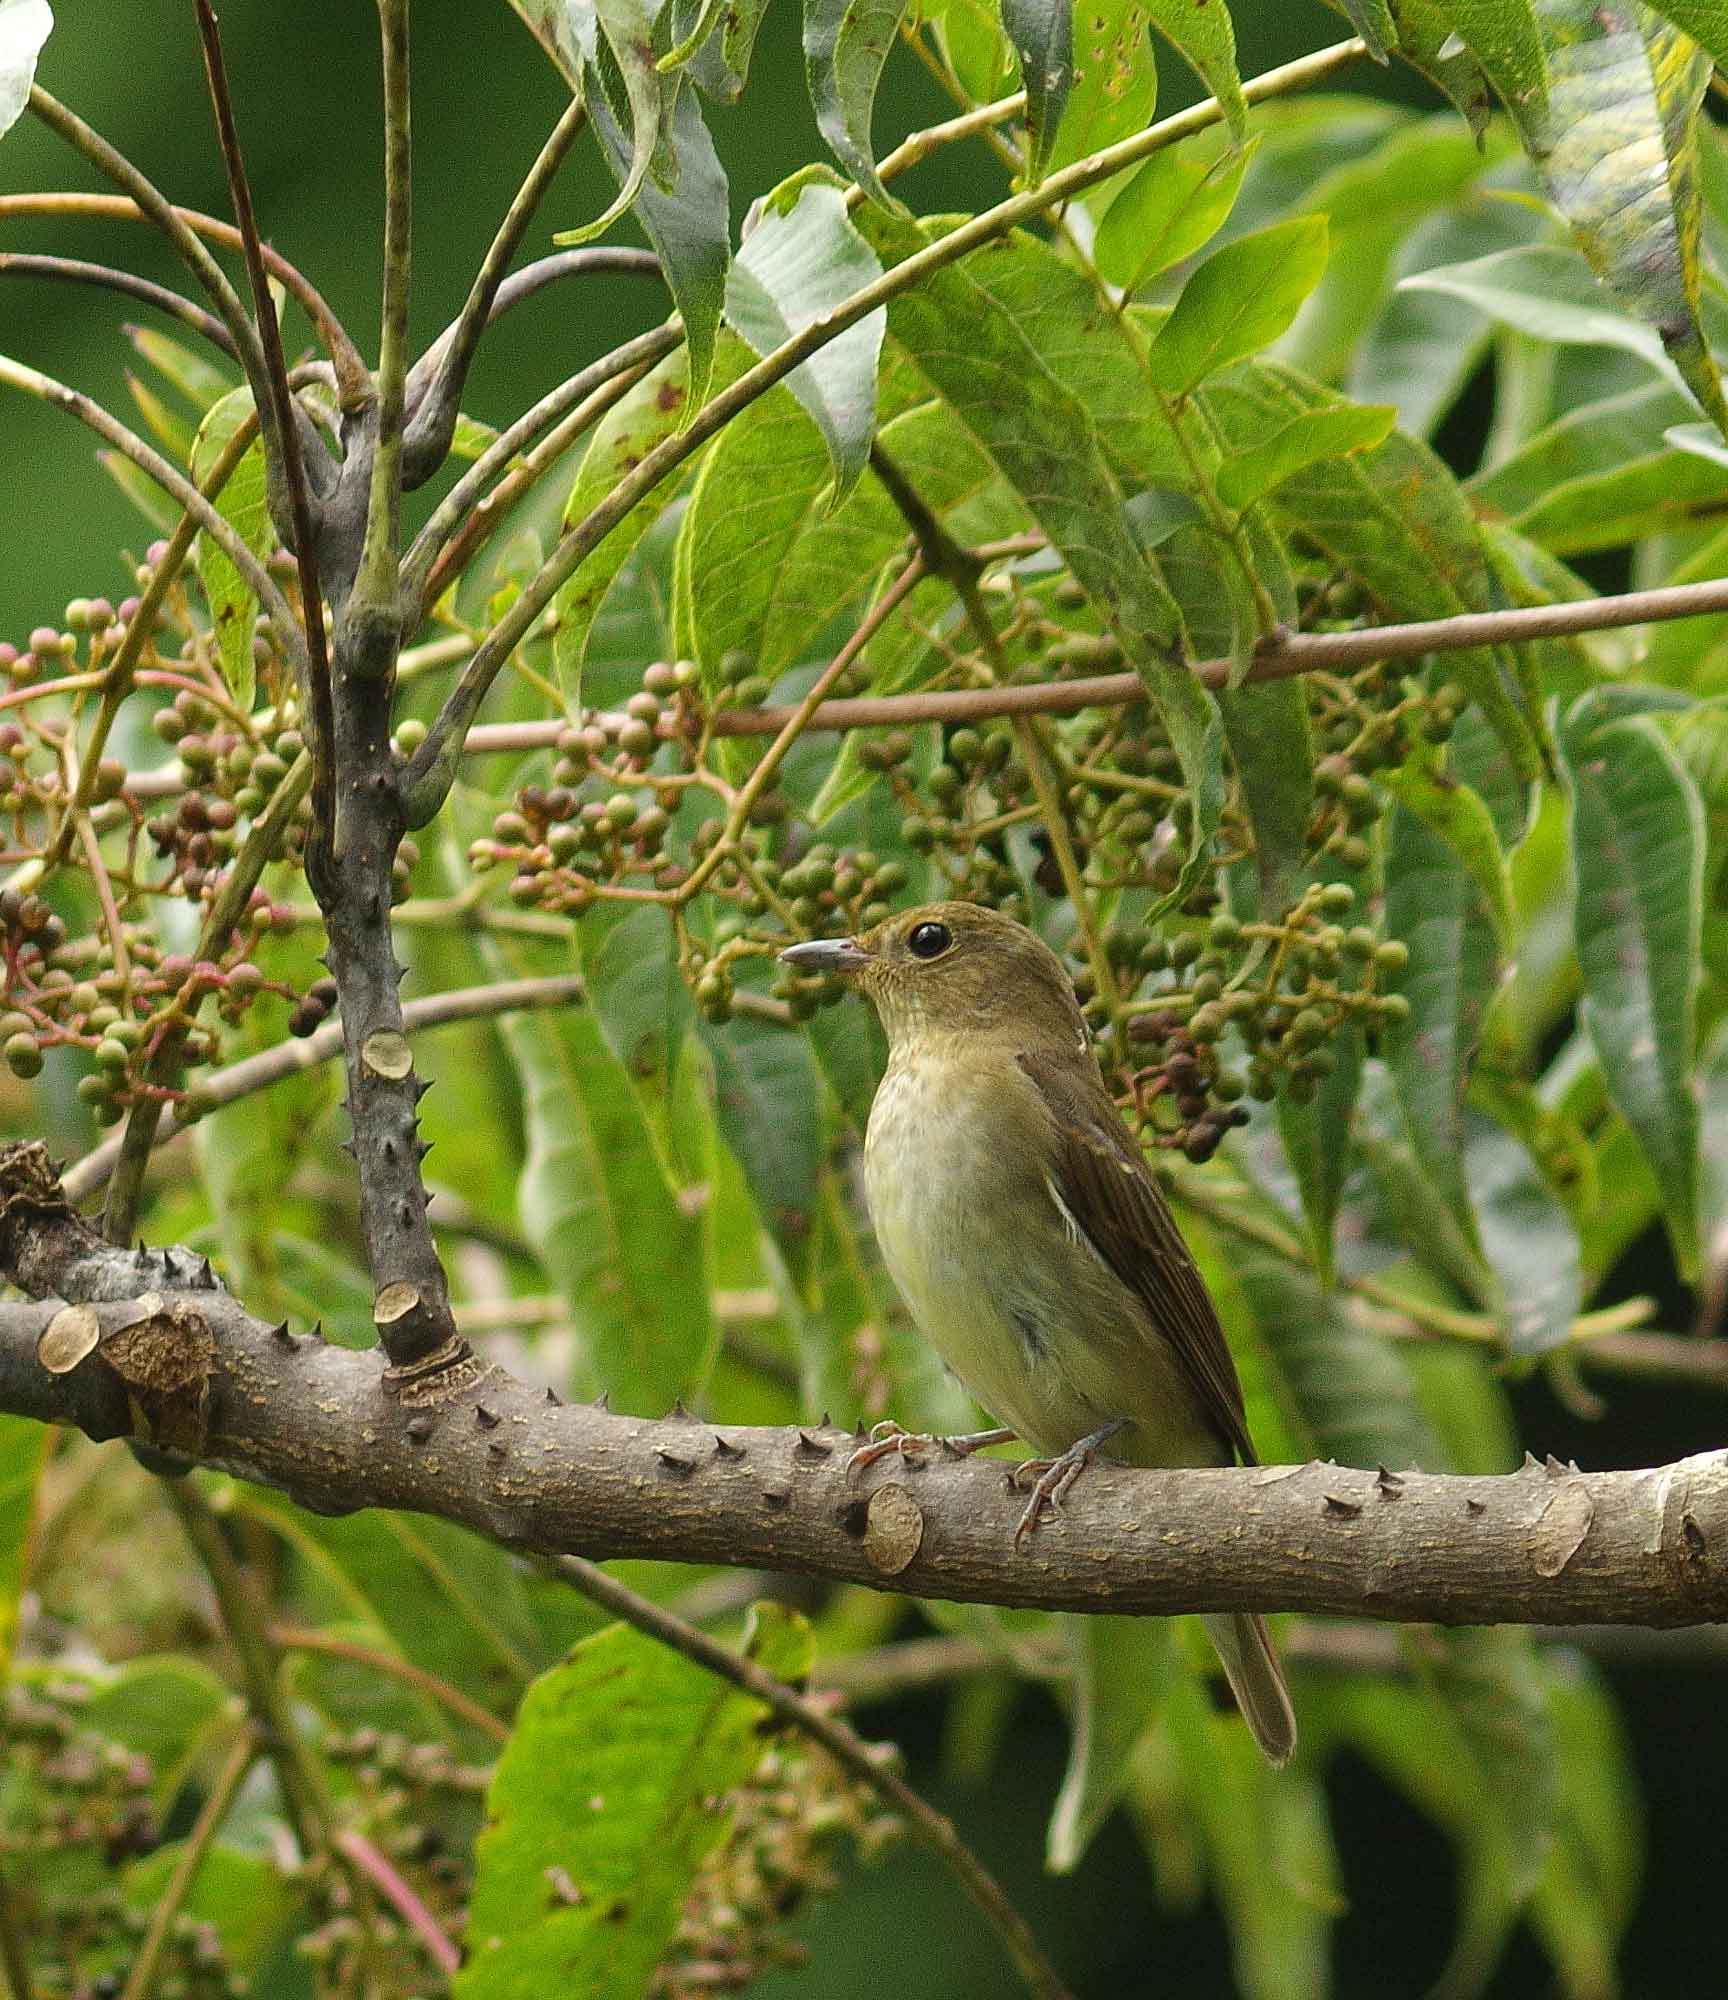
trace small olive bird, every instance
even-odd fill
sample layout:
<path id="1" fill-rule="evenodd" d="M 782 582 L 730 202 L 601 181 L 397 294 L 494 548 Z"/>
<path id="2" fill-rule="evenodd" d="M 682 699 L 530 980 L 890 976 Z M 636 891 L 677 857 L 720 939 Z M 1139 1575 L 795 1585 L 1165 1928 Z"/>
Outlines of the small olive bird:
<path id="1" fill-rule="evenodd" d="M 1128 1464 L 1181 1467 L 1255 1462 L 1238 1377 L 1211 1300 L 1165 1200 L 1101 1080 L 1071 983 L 1056 955 L 1026 927 L 988 908 L 946 901 L 893 916 L 858 938 L 801 942 L 780 955 L 798 970 L 839 974 L 872 1000 L 890 1041 L 890 1058 L 869 1117 L 864 1156 L 866 1198 L 885 1263 L 919 1327 L 978 1402 L 1047 1460 L 1018 1533 L 1029 1533 L 1104 1444 Z M 1291 1757 L 1297 1732 L 1287 1689 L 1263 1619 L 1243 1612 L 1204 1620 L 1251 1733 L 1273 1764 Z"/>

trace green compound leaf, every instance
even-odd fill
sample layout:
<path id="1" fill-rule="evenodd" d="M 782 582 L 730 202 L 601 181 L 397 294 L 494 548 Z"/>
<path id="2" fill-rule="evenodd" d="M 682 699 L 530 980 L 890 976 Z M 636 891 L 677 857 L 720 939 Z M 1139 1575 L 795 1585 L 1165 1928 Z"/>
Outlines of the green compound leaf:
<path id="1" fill-rule="evenodd" d="M 1649 715 L 1616 713 L 1609 696 L 1583 696 L 1567 715 L 1560 745 L 1571 789 L 1570 840 L 1575 888 L 1574 933 L 1583 979 L 1582 1017 L 1600 1060 L 1609 1096 L 1635 1134 L 1654 1175 L 1678 1267 L 1689 1278 L 1699 1269 L 1699 1100 L 1692 1075 L 1701 948 L 1705 822 L 1698 790 L 1658 724 Z"/>
<path id="2" fill-rule="evenodd" d="M 730 1816 L 717 1802 L 752 1773 L 762 1756 L 763 1705 L 648 1637 L 616 1625 L 586 1640 L 529 1688 L 488 1792 L 488 1822 L 479 1839 L 465 1962 L 452 1987 L 458 2000 L 611 2000 L 643 1992 L 671 1940 L 698 1866 L 726 1833 Z M 754 1611 L 748 1654 L 781 1679 L 797 1680 L 807 1673 L 813 1651 L 809 1630 L 799 1615 L 764 1605 Z"/>
<path id="3" fill-rule="evenodd" d="M 758 355 L 765 356 L 883 274 L 878 259 L 848 219 L 843 191 L 817 168 L 776 189 L 733 261 L 726 292 L 726 320 Z M 788 376 L 785 385 L 819 429 L 834 471 L 829 511 L 842 504 L 864 470 L 874 435 L 877 369 L 887 314 L 879 309 L 839 334 Z"/>
<path id="4" fill-rule="evenodd" d="M 881 74 L 906 12 L 907 0 L 805 0 L 803 36 L 808 86 L 821 135 L 854 180 L 877 201 L 896 212 L 903 212 L 878 176 L 871 139 L 872 111 Z"/>
<path id="5" fill-rule="evenodd" d="M 252 633 L 257 601 L 231 560 L 207 535 L 199 533 L 194 554 L 211 619 L 226 682 L 240 710 L 249 713 L 256 690 Z M 265 454 L 260 440 L 247 449 L 213 504 L 253 553 L 263 559 L 274 548 L 276 540 L 267 505 Z M 254 404 L 249 388 L 235 388 L 215 403 L 204 416 L 192 445 L 189 464 L 194 481 L 202 485 L 243 423 L 253 416 Z"/>
<path id="6" fill-rule="evenodd" d="M 1209 257 L 1190 278 L 1148 352 L 1148 364 L 1154 384 L 1169 395 L 1184 396 L 1221 370 L 1264 349 L 1287 328 L 1324 271 L 1327 251 L 1327 220 L 1318 215 L 1298 218 L 1239 239 Z"/>
<path id="7" fill-rule="evenodd" d="M 1193 830 L 1188 873 L 1207 864 L 1223 803 L 1223 734 L 1216 704 L 1181 659 L 1181 612 L 1152 556 L 1136 540 L 1125 508 L 1129 496 L 1111 465 L 1092 410 L 1035 342 L 1032 324 L 1009 313 L 968 265 L 936 271 L 890 306 L 890 334 L 991 456 L 1088 593 L 1142 678 L 1177 753 L 1190 803 Z M 925 231 L 875 212 L 862 225 L 888 264 L 896 263 L 928 241 Z"/>

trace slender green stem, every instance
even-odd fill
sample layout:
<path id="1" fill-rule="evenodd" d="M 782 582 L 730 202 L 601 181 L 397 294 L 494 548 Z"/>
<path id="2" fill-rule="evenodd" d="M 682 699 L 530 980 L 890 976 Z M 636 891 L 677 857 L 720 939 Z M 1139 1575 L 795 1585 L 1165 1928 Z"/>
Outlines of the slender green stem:
<path id="1" fill-rule="evenodd" d="M 147 218 L 157 226 L 210 297 L 259 400 L 263 401 L 265 378 L 263 353 L 257 334 L 236 291 L 221 268 L 171 203 L 135 165 L 37 83 L 30 88 L 30 110 L 132 199 Z"/>
<path id="2" fill-rule="evenodd" d="M 84 260 L 47 255 L 0 252 L 0 276 L 35 277 L 111 290 L 154 307 L 207 340 L 232 358 L 237 357 L 232 337 L 220 319 L 168 287 L 124 270 Z"/>
<path id="3" fill-rule="evenodd" d="M 277 856 L 295 814 L 310 788 L 313 774 L 311 751 L 303 751 L 282 780 L 264 813 L 255 821 L 207 915 L 195 954 L 199 960 L 218 958 L 244 912 L 266 865 Z M 163 1099 L 149 1094 L 135 1103 L 124 1127 L 104 1215 L 104 1229 L 111 1242 L 129 1242 L 142 1196 L 144 1178 L 164 1108 Z M 177 1019 L 163 1031 L 144 1081 L 161 1087 L 172 1079 L 184 1047 L 189 1022 Z"/>
<path id="4" fill-rule="evenodd" d="M 1111 147 L 1093 153 L 979 215 L 910 256 L 784 343 L 697 412 L 683 430 L 652 449 L 592 512 L 568 532 L 472 658 L 404 777 L 410 825 L 424 825 L 438 810 L 454 777 L 460 739 L 504 662 L 549 605 L 561 584 L 646 494 L 742 410 L 843 331 L 967 254 L 1154 153 L 1220 121 L 1224 111 L 1210 98 Z M 1352 38 L 1249 80 L 1243 90 L 1252 103 L 1311 86 L 1367 53 L 1361 40 Z"/>
<path id="5" fill-rule="evenodd" d="M 441 551 L 472 519 L 479 508 L 492 505 L 487 489 L 507 471 L 518 454 L 566 415 L 581 415 L 585 423 L 593 417 L 574 408 L 613 381 L 651 366 L 675 348 L 683 338 L 681 326 L 675 323 L 635 338 L 589 365 L 548 393 L 496 438 L 463 474 L 433 512 L 411 546 L 402 564 L 402 592 L 405 603 L 423 609 L 437 587 L 428 582 Z M 575 440 L 561 435 L 560 449 Z"/>
<path id="6" fill-rule="evenodd" d="M 256 1731 L 249 1725 L 240 1732 L 204 1800 L 158 1900 L 126 1980 L 121 2000 L 153 2000 L 159 1989 L 163 1955 L 171 1930 L 187 1901 L 205 1857 L 260 1752 Z"/>
<path id="7" fill-rule="evenodd" d="M 308 1652 L 362 1666 L 422 1692 L 499 1745 L 509 1740 L 509 1725 L 447 1681 L 405 1658 L 330 1633 L 272 1624 L 269 1635 L 272 1643 L 284 1652 Z"/>
<path id="8" fill-rule="evenodd" d="M 1028 1989 L 1039 2000 L 1072 2000 L 1068 1989 L 1007 1893 L 960 1837 L 952 1822 L 925 1801 L 847 1724 L 761 1667 L 623 1585 L 595 1564 L 571 1555 L 552 1559 L 557 1574 L 602 1608 L 762 1702 L 773 1714 L 827 1751 L 853 1778 L 875 1792 L 947 1866 L 998 1937 Z"/>
<path id="9" fill-rule="evenodd" d="M 423 400 L 414 412 L 406 477 L 410 485 L 429 475 L 446 455 L 469 370 L 512 260 L 532 218 L 585 121 L 585 104 L 576 98 L 558 120 L 512 202 L 480 266 L 457 321 L 422 358 L 408 378 L 408 397 L 412 404 L 425 376 Z"/>
<path id="10" fill-rule="evenodd" d="M 351 609 L 388 627 L 390 643 L 362 646 L 355 660 L 358 670 L 377 674 L 393 669 L 400 628 L 398 573 L 411 266 L 412 179 L 408 0 L 378 0 L 382 58 L 385 141 L 385 223 L 376 424 L 364 544 Z"/>
<path id="11" fill-rule="evenodd" d="M 97 715 L 81 761 L 71 799 L 42 858 L 42 873 L 50 872 L 63 861 L 76 826 L 89 809 L 107 741 L 119 709 L 132 687 L 137 663 L 153 631 L 159 613 L 192 547 L 200 522 L 189 512 L 185 512 L 155 567 L 112 662 L 105 671 Z M 237 426 L 199 490 L 212 506 L 257 434 L 256 412 L 252 412 Z"/>
<path id="12" fill-rule="evenodd" d="M 266 246 L 263 253 L 268 271 L 303 308 L 331 358 L 343 407 L 352 408 L 370 396 L 370 373 L 330 306 L 305 275 L 274 248 Z M 154 219 L 130 196 L 57 191 L 0 195 L 0 220 L 16 216 L 67 216 L 145 221 Z M 241 232 L 233 223 L 175 204 L 170 213 L 196 235 L 238 250 L 244 248 Z"/>

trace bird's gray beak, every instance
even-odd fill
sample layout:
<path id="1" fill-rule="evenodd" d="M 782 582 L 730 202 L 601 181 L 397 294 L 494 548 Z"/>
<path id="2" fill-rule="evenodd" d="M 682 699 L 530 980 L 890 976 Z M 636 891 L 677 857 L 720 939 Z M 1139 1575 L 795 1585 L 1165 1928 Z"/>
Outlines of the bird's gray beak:
<path id="1" fill-rule="evenodd" d="M 780 961 L 806 973 L 844 973 L 859 970 L 872 962 L 872 954 L 863 949 L 854 938 L 808 940 L 788 947 L 779 954 Z"/>

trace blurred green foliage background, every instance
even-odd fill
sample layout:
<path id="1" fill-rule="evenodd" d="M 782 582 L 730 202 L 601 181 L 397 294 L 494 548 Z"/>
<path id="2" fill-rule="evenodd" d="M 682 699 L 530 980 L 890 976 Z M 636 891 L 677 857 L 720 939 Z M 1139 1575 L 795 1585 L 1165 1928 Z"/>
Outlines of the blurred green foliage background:
<path id="1" fill-rule="evenodd" d="M 863 1726 L 905 1744 L 915 1777 L 1003 1877 L 1088 1996 L 1228 1992 L 1224 1933 L 1205 1908 L 1179 1921 L 1150 1917 L 1142 1853 L 1124 1822 L 1111 1827 L 1080 1878 L 1055 1883 L 1040 1872 L 1045 1820 L 1065 1752 L 1063 1719 L 1041 1696 L 1023 1693 L 1009 1755 L 979 1784 L 964 1779 L 964 1714 L 930 1697 L 867 1713 Z M 371 350 L 379 227 L 376 36 L 372 10 L 351 0 L 306 0 L 292 9 L 233 0 L 221 17 L 257 205 L 268 236 L 311 276 Z M 455 312 L 494 225 L 564 99 L 564 87 L 502 1 L 416 0 L 415 345 L 424 345 Z M 1610 1666 L 1648 1796 L 1649 1882 L 1627 1955 L 1626 1990 L 1684 2000 L 1723 1991 L 1728 1915 L 1717 1891 L 1727 1853 L 1719 1809 L 1728 1744 L 1719 1670 Z M 123 596 L 132 586 L 118 552 L 149 539 L 138 516 L 94 463 L 88 435 L 59 415 L 19 398 L 0 408 L 0 636 L 18 639 L 77 593 Z M 64 2 L 41 79 L 185 204 L 225 214 L 226 192 L 202 100 L 192 9 L 162 0 L 114 13 Z M 760 1993 L 838 2000 L 890 1981 L 899 2000 L 985 2000 L 1002 1990 L 1000 1961 L 948 1880 L 903 1846 L 810 1916 L 811 1969 L 763 1982 Z M 1345 1760 L 1337 1777 L 1335 1823 L 1350 1908 L 1338 1931 L 1339 1994 L 1394 1996 L 1422 1992 L 1445 1957 L 1452 1915 L 1451 1861 L 1441 1838 L 1362 1767 Z M 494 423 L 664 310 L 658 292 L 636 281 L 603 281 L 544 292 L 485 343 L 468 403 Z M 745 105 L 710 113 L 739 216 L 754 197 L 822 151 L 802 83 L 796 17 L 770 8 Z M 20 280 L 0 286 L 0 349 L 123 408 L 128 306 L 104 295 Z M 1526 1444 L 1595 1465 L 1652 1463 L 1720 1442 L 1720 1410 L 1631 1385 L 1618 1388 L 1610 1420 L 1588 1426 L 1536 1386 L 1519 1392 Z M 6 220 L 3 246 L 104 259 L 177 283 L 178 271 L 145 227 Z M 1314 0 L 1235 0 L 1244 75 L 1336 37 L 1342 23 Z M 28 119 L 0 146 L 0 192 L 93 185 L 84 165 Z M 612 187 L 585 143 L 558 180 L 528 249 L 603 207 Z M 895 55 L 877 109 L 880 144 L 949 108 L 908 56 Z M 983 153 L 955 152 L 906 183 L 919 209 L 976 206 L 988 189 Z M 1535 1949 L 1514 1948 L 1492 1992 L 1524 1996 L 1541 1976 Z M 1421 98 L 1409 73 L 1362 70 L 1349 86 Z M 1166 110 L 1195 95 L 1192 80 L 1173 57 L 1162 64 Z"/>

